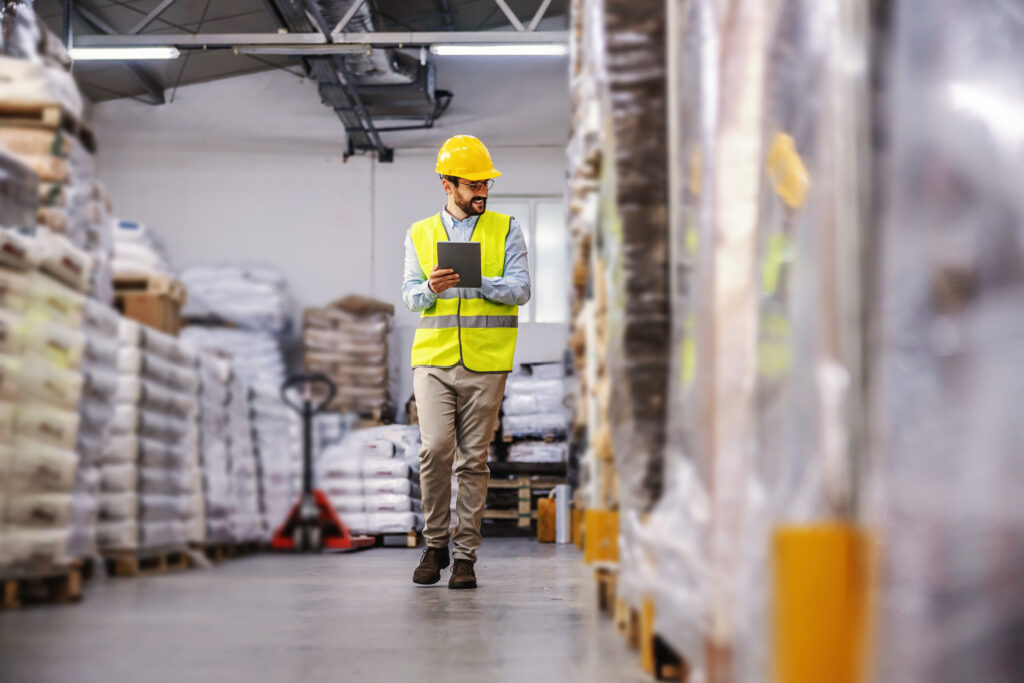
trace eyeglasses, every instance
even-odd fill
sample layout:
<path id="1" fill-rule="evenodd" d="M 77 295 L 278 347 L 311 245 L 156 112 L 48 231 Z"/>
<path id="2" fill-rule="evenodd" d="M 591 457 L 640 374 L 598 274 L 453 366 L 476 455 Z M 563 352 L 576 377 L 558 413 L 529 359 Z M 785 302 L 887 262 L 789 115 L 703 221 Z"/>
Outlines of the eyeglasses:
<path id="1" fill-rule="evenodd" d="M 469 182 L 463 182 L 460 180 L 457 184 L 464 186 L 475 192 L 483 189 L 486 187 L 489 191 L 493 186 L 495 181 L 493 178 L 488 180 Z"/>

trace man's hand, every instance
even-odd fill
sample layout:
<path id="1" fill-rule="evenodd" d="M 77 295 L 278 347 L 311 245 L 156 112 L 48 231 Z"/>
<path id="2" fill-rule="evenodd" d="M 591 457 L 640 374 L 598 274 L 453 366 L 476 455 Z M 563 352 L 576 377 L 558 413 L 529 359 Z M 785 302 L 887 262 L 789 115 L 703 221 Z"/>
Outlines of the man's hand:
<path id="1" fill-rule="evenodd" d="M 428 280 L 428 286 L 436 295 L 448 289 L 457 286 L 460 279 L 459 275 L 454 273 L 453 269 L 445 269 L 439 270 L 436 264 Z"/>

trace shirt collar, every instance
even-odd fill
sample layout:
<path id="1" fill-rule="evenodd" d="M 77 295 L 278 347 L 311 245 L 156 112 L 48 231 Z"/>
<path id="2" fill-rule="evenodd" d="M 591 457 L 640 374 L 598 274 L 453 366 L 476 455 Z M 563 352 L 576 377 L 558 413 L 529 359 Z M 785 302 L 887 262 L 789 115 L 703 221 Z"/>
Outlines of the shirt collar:
<path id="1" fill-rule="evenodd" d="M 443 224 L 446 229 L 450 229 L 454 227 L 475 227 L 475 225 L 479 216 L 468 216 L 464 221 L 459 221 L 452 216 L 447 210 L 447 204 L 444 204 L 441 211 L 441 216 Z"/>

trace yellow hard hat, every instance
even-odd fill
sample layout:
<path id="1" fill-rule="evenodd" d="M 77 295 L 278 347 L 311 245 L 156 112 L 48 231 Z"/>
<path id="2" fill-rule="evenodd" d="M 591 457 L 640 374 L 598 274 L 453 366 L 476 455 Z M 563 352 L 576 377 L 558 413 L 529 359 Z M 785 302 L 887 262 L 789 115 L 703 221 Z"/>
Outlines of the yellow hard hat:
<path id="1" fill-rule="evenodd" d="M 458 177 L 471 181 L 485 180 L 499 177 L 501 174 L 494 166 L 487 148 L 478 138 L 467 135 L 457 135 L 447 140 L 440 149 L 438 156 L 436 170 L 438 174 Z"/>

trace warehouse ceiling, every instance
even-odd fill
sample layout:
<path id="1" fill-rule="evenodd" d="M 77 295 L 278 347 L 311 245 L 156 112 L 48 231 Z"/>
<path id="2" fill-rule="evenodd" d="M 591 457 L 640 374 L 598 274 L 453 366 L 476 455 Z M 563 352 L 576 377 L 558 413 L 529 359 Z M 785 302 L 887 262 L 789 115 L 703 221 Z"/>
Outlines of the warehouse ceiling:
<path id="1" fill-rule="evenodd" d="M 378 47 L 358 55 L 302 56 L 271 54 L 241 54 L 231 49 L 185 49 L 177 60 L 138 62 L 75 62 L 74 73 L 85 96 L 96 103 L 125 97 L 155 105 L 171 103 L 177 87 L 273 69 L 285 69 L 317 80 L 322 102 L 336 111 L 348 134 L 350 152 L 375 150 L 383 161 L 390 160 L 390 151 L 377 133 L 395 125 L 430 126 L 460 93 L 436 89 L 435 64 L 422 64 L 418 51 Z M 507 14 L 511 12 L 526 26 L 540 9 L 547 24 L 563 30 L 567 25 L 568 0 L 366 0 L 361 4 L 352 0 L 73 0 L 73 33 L 76 41 L 90 36 L 216 34 L 306 34 L 331 29 L 343 15 L 351 17 L 345 32 L 442 32 L 517 31 Z M 35 0 L 36 12 L 54 33 L 64 37 L 65 0 Z"/>

